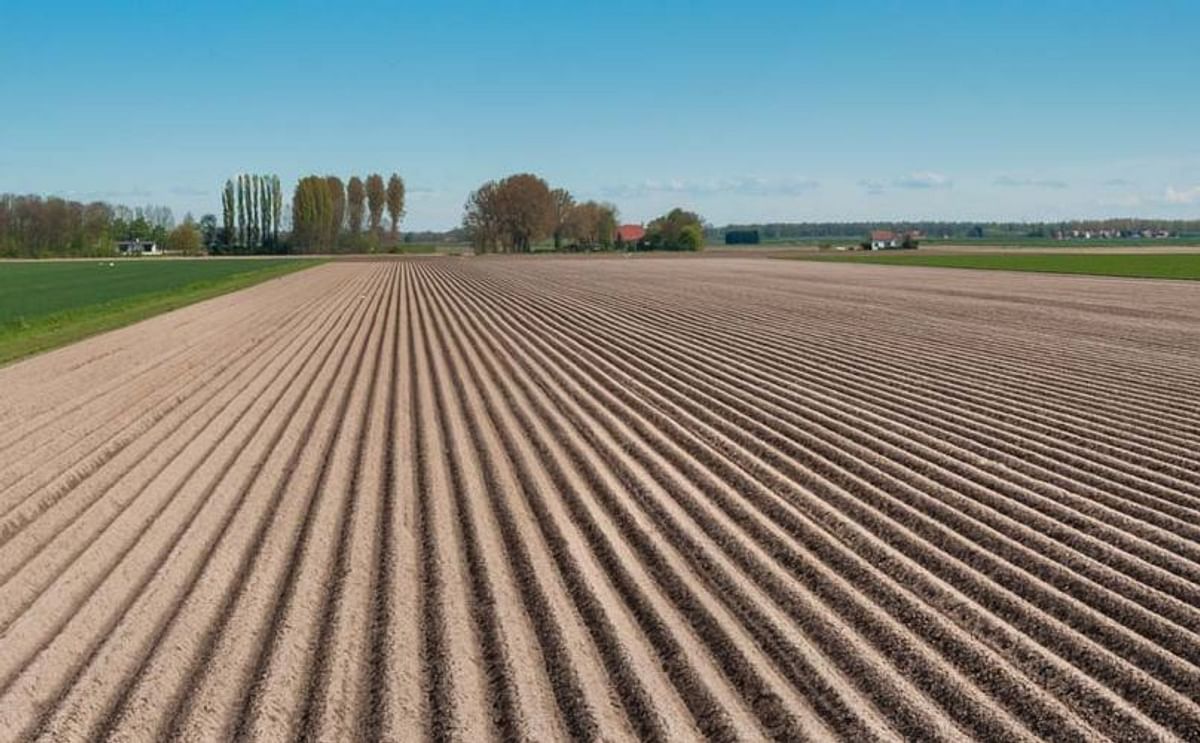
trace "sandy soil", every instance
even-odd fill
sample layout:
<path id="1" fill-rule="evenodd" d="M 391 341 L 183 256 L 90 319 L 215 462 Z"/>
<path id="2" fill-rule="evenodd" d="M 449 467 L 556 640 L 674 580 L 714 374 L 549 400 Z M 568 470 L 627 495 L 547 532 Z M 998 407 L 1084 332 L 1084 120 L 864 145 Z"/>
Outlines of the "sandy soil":
<path id="1" fill-rule="evenodd" d="M 447 739 L 852 740 L 1200 740 L 1200 288 L 1190 283 L 706 257 L 694 259 L 448 258 L 332 263 L 183 309 L 0 370 L 0 740 Z"/>

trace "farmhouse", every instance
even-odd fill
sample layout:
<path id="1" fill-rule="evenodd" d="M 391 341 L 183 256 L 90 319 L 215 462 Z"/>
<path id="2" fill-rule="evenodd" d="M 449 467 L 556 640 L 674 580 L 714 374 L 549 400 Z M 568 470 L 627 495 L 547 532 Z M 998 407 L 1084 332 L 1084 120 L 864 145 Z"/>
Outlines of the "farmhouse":
<path id="1" fill-rule="evenodd" d="M 626 224 L 618 227 L 616 233 L 616 239 L 618 244 L 635 245 L 645 237 L 646 231 L 641 225 Z"/>
<path id="2" fill-rule="evenodd" d="M 135 239 L 117 242 L 118 252 L 122 255 L 161 255 L 162 251 L 157 243 L 153 241 L 149 241 Z"/>
<path id="3" fill-rule="evenodd" d="M 912 231 L 901 233 L 888 230 L 873 230 L 870 234 L 869 244 L 871 251 L 910 248 L 915 248 L 922 235 L 920 231 Z"/>
<path id="4" fill-rule="evenodd" d="M 888 230 L 873 230 L 870 235 L 870 244 L 871 250 L 877 250 L 894 249 L 899 248 L 901 243 L 899 237 L 895 232 Z"/>

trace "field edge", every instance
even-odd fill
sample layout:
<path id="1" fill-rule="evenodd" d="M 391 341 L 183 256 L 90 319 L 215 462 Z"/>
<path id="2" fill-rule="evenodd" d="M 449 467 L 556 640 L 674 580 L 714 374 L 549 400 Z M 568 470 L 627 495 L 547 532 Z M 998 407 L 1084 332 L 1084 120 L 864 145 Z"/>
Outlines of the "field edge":
<path id="1" fill-rule="evenodd" d="M 175 290 L 156 292 L 74 309 L 37 318 L 22 329 L 0 334 L 0 368 L 25 359 L 113 330 L 128 326 L 155 316 L 250 287 L 266 281 L 320 265 L 328 261 L 320 259 L 297 259 L 286 262 L 210 280 L 195 282 Z"/>

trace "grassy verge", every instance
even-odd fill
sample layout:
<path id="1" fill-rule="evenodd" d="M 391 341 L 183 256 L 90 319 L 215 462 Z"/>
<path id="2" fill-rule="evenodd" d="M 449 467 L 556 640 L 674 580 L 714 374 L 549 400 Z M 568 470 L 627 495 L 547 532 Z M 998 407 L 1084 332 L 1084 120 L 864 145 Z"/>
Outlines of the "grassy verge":
<path id="1" fill-rule="evenodd" d="M 847 255 L 804 255 L 786 256 L 785 259 L 916 266 L 1096 275 L 1125 277 L 1200 280 L 1200 253 L 1144 254 L 1123 253 L 1113 254 L 1046 253 L 1042 254 L 985 253 L 965 255 L 947 254 L 893 253 L 863 253 Z"/>
<path id="2" fill-rule="evenodd" d="M 0 365 L 157 315 L 319 264 L 318 260 L 230 260 L 210 259 L 202 261 L 168 260 L 126 260 L 113 262 L 115 271 L 137 265 L 115 282 L 102 274 L 101 262 L 0 264 Z M 91 286 L 84 288 L 79 283 L 80 272 L 89 270 L 99 274 Z"/>
<path id="3" fill-rule="evenodd" d="M 997 237 L 971 238 L 925 238 L 920 241 L 922 246 L 940 246 L 982 248 L 1040 248 L 1063 249 L 1086 248 L 1140 248 L 1191 247 L 1200 245 L 1200 236 L 1186 236 L 1167 238 L 1143 238 L 1071 239 L 1059 240 L 1047 238 Z"/>

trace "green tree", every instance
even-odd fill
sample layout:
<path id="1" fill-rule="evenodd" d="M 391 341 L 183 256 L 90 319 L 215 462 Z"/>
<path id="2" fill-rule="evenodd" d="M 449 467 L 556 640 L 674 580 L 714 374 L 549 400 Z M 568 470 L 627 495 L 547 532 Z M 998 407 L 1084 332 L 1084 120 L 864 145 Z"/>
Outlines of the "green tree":
<path id="1" fill-rule="evenodd" d="M 702 249 L 704 245 L 704 235 L 702 226 L 698 224 L 687 224 L 681 230 L 677 244 L 679 250 L 692 251 L 698 251 Z"/>
<path id="2" fill-rule="evenodd" d="M 203 249 L 203 237 L 200 230 L 189 214 L 183 222 L 169 233 L 165 243 L 167 250 L 179 253 L 183 255 L 199 255 Z"/>
<path id="3" fill-rule="evenodd" d="M 386 188 L 382 176 L 373 173 L 366 180 L 366 193 L 367 199 L 370 231 L 375 234 L 379 231 L 386 202 Z"/>
<path id="4" fill-rule="evenodd" d="M 235 241 L 235 226 L 236 222 L 235 217 L 235 189 L 233 179 L 228 179 L 225 184 L 222 194 L 223 220 L 223 226 L 222 243 L 226 245 L 232 245 Z"/>
<path id="5" fill-rule="evenodd" d="M 270 218 L 272 211 L 270 203 L 269 186 L 269 176 L 257 176 L 258 225 L 259 247 L 263 246 L 270 242 L 271 233 Z"/>
<path id="6" fill-rule="evenodd" d="M 699 215 L 676 207 L 665 215 L 651 222 L 647 227 L 644 243 L 649 249 L 664 250 L 689 250 L 693 251 L 702 249 L 704 242 L 703 222 Z"/>
<path id="7" fill-rule="evenodd" d="M 249 245 L 256 248 L 261 245 L 260 219 L 261 211 L 261 205 L 259 199 L 259 175 L 247 175 L 248 200 L 250 205 L 248 216 Z"/>
<path id="8" fill-rule="evenodd" d="M 403 179 L 397 174 L 393 173 L 388 181 L 386 191 L 386 208 L 390 219 L 391 237 L 394 242 L 397 236 L 400 221 L 405 213 L 405 185 Z"/>
<path id="9" fill-rule="evenodd" d="M 247 243 L 247 238 L 245 227 L 247 221 L 246 216 L 246 191 L 244 185 L 244 176 L 238 175 L 236 180 L 237 190 L 237 244 L 244 247 Z"/>
<path id="10" fill-rule="evenodd" d="M 362 179 L 357 176 L 353 176 L 349 180 L 347 187 L 348 217 L 348 227 L 351 235 L 356 237 L 362 232 L 366 211 L 366 191 Z"/>
<path id="11" fill-rule="evenodd" d="M 200 219 L 198 227 L 201 233 L 203 244 L 205 248 L 210 250 L 216 247 L 219 242 L 219 229 L 216 217 L 212 214 L 206 214 Z"/>
<path id="12" fill-rule="evenodd" d="M 333 206 L 333 237 L 331 244 L 335 245 L 345 222 L 346 204 L 346 191 L 343 182 L 339 177 L 331 175 L 326 177 L 327 187 L 329 191 Z"/>
<path id="13" fill-rule="evenodd" d="M 302 252 L 315 252 L 328 246 L 334 230 L 334 204 L 326 179 L 319 176 L 308 176 L 301 179 L 296 186 L 293 199 L 293 226 L 292 239 L 297 248 Z"/>
<path id="14" fill-rule="evenodd" d="M 279 231 L 282 220 L 283 200 L 282 193 L 281 182 L 278 176 L 272 176 L 271 181 L 271 193 L 272 203 L 271 207 L 272 217 L 272 240 L 273 246 L 278 246 L 279 242 Z"/>

